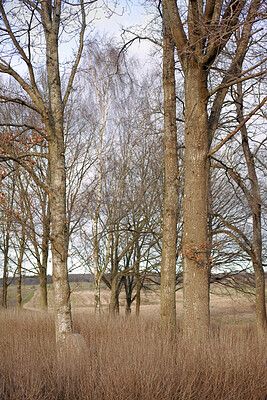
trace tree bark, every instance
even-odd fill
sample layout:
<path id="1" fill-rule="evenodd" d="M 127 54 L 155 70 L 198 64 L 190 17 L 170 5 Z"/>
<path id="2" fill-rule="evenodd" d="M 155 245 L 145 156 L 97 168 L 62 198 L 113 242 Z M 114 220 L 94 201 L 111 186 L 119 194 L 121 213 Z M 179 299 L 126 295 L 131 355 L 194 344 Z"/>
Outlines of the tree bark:
<path id="1" fill-rule="evenodd" d="M 103 129 L 101 129 L 99 141 L 98 153 L 97 158 L 98 156 L 98 164 L 97 168 L 98 172 L 97 193 L 97 202 L 94 219 L 93 228 L 93 269 L 94 273 L 95 299 L 95 313 L 100 315 L 100 282 L 99 278 L 100 274 L 99 267 L 99 247 L 98 228 L 98 224 L 100 209 L 102 198 L 102 149 L 103 133 Z"/>
<path id="2" fill-rule="evenodd" d="M 7 282 L 7 266 L 5 260 L 4 262 L 3 273 L 2 290 L 2 307 L 5 309 L 7 309 L 7 291 L 8 287 Z"/>
<path id="3" fill-rule="evenodd" d="M 21 288 L 22 280 L 22 275 L 21 264 L 18 264 L 17 273 L 17 309 L 20 310 L 22 306 L 22 292 Z"/>
<path id="4" fill-rule="evenodd" d="M 4 242 L 4 258 L 3 273 L 2 292 L 2 307 L 6 309 L 7 309 L 7 301 L 8 281 L 8 262 L 9 244 L 10 236 L 9 231 L 10 227 L 11 226 L 7 225 L 7 230 Z"/>
<path id="5" fill-rule="evenodd" d="M 261 337 L 266 337 L 267 333 L 266 307 L 265 283 L 265 276 L 264 271 L 261 262 L 254 261 L 256 262 L 253 262 L 253 266 L 255 275 L 256 293 L 256 319 L 258 335 L 261 339 Z"/>
<path id="6" fill-rule="evenodd" d="M 140 274 L 136 276 L 136 316 L 138 317 L 140 314 L 141 296 L 141 287 Z"/>
<path id="7" fill-rule="evenodd" d="M 164 156 L 165 178 L 164 206 L 163 225 L 162 257 L 161 268 L 161 323 L 163 332 L 171 337 L 175 337 L 176 321 L 175 275 L 176 273 L 176 255 L 177 233 L 178 197 L 178 167 L 177 144 L 176 121 L 176 104 L 175 81 L 174 44 L 169 26 L 163 17 L 163 77 L 164 99 Z"/>
<path id="8" fill-rule="evenodd" d="M 53 283 L 55 300 L 56 328 L 56 334 L 57 342 L 64 340 L 67 334 L 72 332 L 72 326 L 70 300 L 70 292 L 67 268 L 67 240 L 66 201 L 66 187 L 65 164 L 64 150 L 63 133 L 63 126 L 58 132 L 56 129 L 56 138 L 49 143 L 50 151 L 49 157 L 51 172 L 51 189 L 52 193 L 51 198 L 51 245 L 53 265 Z"/>
<path id="9" fill-rule="evenodd" d="M 20 242 L 20 252 L 18 261 L 17 272 L 17 309 L 20 310 L 22 305 L 22 293 L 21 289 L 22 275 L 22 266 L 23 258 L 25 247 L 25 236 L 24 232 L 22 232 L 22 236 Z"/>
<path id="10" fill-rule="evenodd" d="M 111 283 L 111 292 L 109 308 L 109 312 L 111 316 L 115 316 L 115 315 L 119 314 L 119 308 L 118 291 L 117 284 L 118 280 L 118 276 L 117 275 L 113 277 Z"/>
<path id="11" fill-rule="evenodd" d="M 69 333 L 72 333 L 72 324 L 70 300 L 70 292 L 67 267 L 67 255 L 68 245 L 67 224 L 69 223 L 66 219 L 66 181 L 65 158 L 64 136 L 63 123 L 63 106 L 61 96 L 61 87 L 59 70 L 58 41 L 58 27 L 50 30 L 45 30 L 46 40 L 47 71 L 49 91 L 49 108 L 47 118 L 47 125 L 49 129 L 48 142 L 48 157 L 50 176 L 50 192 L 51 230 L 51 246 L 53 265 L 53 280 L 55 307 L 55 312 L 56 338 L 57 342 L 63 341 Z M 61 11 L 54 9 L 55 21 L 53 21 L 53 26 L 59 26 L 57 19 L 56 13 Z M 44 26 L 47 26 L 48 21 L 44 21 Z"/>
<path id="12" fill-rule="evenodd" d="M 132 304 L 131 300 L 131 296 L 127 295 L 126 296 L 125 314 L 127 315 L 130 315 L 131 313 L 131 304 Z"/>
<path id="13" fill-rule="evenodd" d="M 43 226 L 42 249 L 42 262 L 39 266 L 40 289 L 41 297 L 41 310 L 47 310 L 48 306 L 47 283 L 47 275 L 48 255 L 49 251 L 50 231 L 51 216 L 50 203 L 49 197 L 45 194 L 42 202 L 43 222 Z M 51 180 L 49 167 L 47 170 L 47 178 L 50 183 Z"/>
<path id="14" fill-rule="evenodd" d="M 95 314 L 98 315 L 99 315 L 101 311 L 100 302 L 100 282 L 98 278 L 98 277 L 95 276 L 95 282 L 94 280 L 95 289 L 94 296 L 94 300 Z"/>
<path id="15" fill-rule="evenodd" d="M 40 288 L 40 301 L 41 309 L 43 310 L 47 310 L 48 306 L 47 289 L 47 271 L 45 267 L 43 266 L 42 265 L 39 269 Z"/>
<path id="16" fill-rule="evenodd" d="M 136 316 L 139 316 L 140 314 L 141 296 L 141 284 L 140 269 L 140 265 L 139 261 L 140 257 L 140 248 L 138 242 L 138 240 L 136 245 L 137 247 L 137 261 L 138 259 L 136 266 L 136 276 L 135 274 L 136 280 Z"/>
<path id="17" fill-rule="evenodd" d="M 192 57 L 190 64 L 188 66 L 185 78 L 185 163 L 186 167 L 185 174 L 184 194 L 183 205 L 184 224 L 183 243 L 183 281 L 184 301 L 183 305 L 184 311 L 184 335 L 192 339 L 203 339 L 208 336 L 209 328 L 209 277 L 208 242 L 207 221 L 208 217 L 207 208 L 207 204 L 209 169 L 209 163 L 207 158 L 208 148 L 207 121 L 207 78 L 206 74 Z"/>

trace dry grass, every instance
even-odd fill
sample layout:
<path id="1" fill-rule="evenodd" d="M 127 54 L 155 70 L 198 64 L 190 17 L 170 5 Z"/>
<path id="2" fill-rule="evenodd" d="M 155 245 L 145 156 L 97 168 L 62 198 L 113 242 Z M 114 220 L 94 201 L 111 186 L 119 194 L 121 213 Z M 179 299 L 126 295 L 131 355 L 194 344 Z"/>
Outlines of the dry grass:
<path id="1" fill-rule="evenodd" d="M 98 319 L 86 312 L 74 314 L 74 331 L 82 334 L 88 346 L 88 351 L 78 358 L 70 355 L 64 358 L 56 358 L 53 318 L 52 313 L 0 311 L 1 336 L 0 353 L 0 398 L 14 400 L 55 400 L 103 399 L 110 400 L 135 400 L 171 399 L 196 400 L 206 399 L 215 400 L 265 400 L 267 396 L 267 355 L 264 343 L 258 343 L 254 326 L 213 326 L 210 341 L 204 347 L 183 342 L 178 328 L 177 340 L 174 344 L 169 343 L 161 336 L 159 319 L 146 316 L 139 319 L 119 317 L 113 320 L 105 316 Z"/>

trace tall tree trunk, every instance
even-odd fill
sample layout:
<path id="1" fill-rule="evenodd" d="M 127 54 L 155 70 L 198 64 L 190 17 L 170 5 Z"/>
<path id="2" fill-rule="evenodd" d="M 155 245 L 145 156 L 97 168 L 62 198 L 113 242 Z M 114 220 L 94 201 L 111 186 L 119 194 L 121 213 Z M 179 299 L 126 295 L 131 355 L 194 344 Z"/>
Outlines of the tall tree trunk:
<path id="1" fill-rule="evenodd" d="M 134 285 L 134 276 L 130 276 L 128 275 L 124 277 L 123 278 L 123 284 L 124 284 L 126 300 L 125 305 L 125 315 L 127 316 L 131 314 L 132 297 Z M 128 262 L 127 265 L 129 265 Z"/>
<path id="2" fill-rule="evenodd" d="M 253 262 L 253 266 L 255 275 L 256 293 L 256 319 L 258 335 L 259 337 L 263 337 L 267 335 L 267 330 L 266 309 L 266 305 L 265 282 L 265 276 L 263 268 L 261 262 L 255 262 L 257 261 Z"/>
<path id="3" fill-rule="evenodd" d="M 22 306 L 22 289 L 21 291 L 22 283 L 22 271 L 21 266 L 22 268 L 21 262 L 19 265 L 18 263 L 17 274 L 17 309 L 20 310 Z"/>
<path id="4" fill-rule="evenodd" d="M 7 291 L 8 287 L 7 282 L 7 265 L 5 261 L 4 262 L 3 273 L 2 290 L 2 307 L 6 309 L 7 309 Z"/>
<path id="5" fill-rule="evenodd" d="M 183 259 L 184 301 L 183 305 L 184 313 L 183 319 L 184 327 L 184 335 L 189 338 L 200 340 L 208 337 L 209 327 L 209 273 L 210 269 L 208 255 L 207 209 L 208 182 L 209 172 L 209 163 L 207 159 L 208 147 L 207 122 L 207 109 L 206 105 L 207 93 L 207 81 L 205 71 L 201 70 L 192 56 L 185 78 L 185 163 L 186 167 L 185 176 L 183 208 L 184 222 L 183 245 Z"/>
<path id="6" fill-rule="evenodd" d="M 163 331 L 171 337 L 174 337 L 176 325 L 176 309 L 175 286 L 176 264 L 177 225 L 178 199 L 178 167 L 177 144 L 176 121 L 176 104 L 175 81 L 174 44 L 170 29 L 163 17 L 163 77 L 164 99 L 164 155 L 165 177 L 164 205 L 163 226 L 162 258 L 161 267 L 161 322 Z"/>
<path id="7" fill-rule="evenodd" d="M 49 86 L 50 113 L 48 114 L 49 122 L 48 126 L 52 128 L 49 133 L 49 151 L 48 156 L 50 175 L 50 186 L 51 194 L 50 199 L 51 221 L 51 246 L 53 265 L 53 279 L 55 311 L 56 337 L 57 342 L 63 341 L 68 334 L 72 332 L 72 325 L 70 299 L 70 290 L 68 278 L 67 263 L 67 253 L 68 245 L 67 224 L 70 222 L 66 220 L 66 181 L 65 158 L 64 136 L 63 125 L 63 108 L 61 96 L 61 89 L 59 71 L 58 67 L 59 63 L 58 59 L 57 34 L 47 34 L 47 66 Z"/>
<path id="8" fill-rule="evenodd" d="M 94 286 L 95 284 L 94 296 L 94 300 L 95 314 L 98 315 L 101 313 L 100 300 L 100 281 L 97 276 L 96 278 L 95 276 Z"/>
<path id="9" fill-rule="evenodd" d="M 136 265 L 135 270 L 136 288 L 136 294 L 135 298 L 136 302 L 136 316 L 139 316 L 140 314 L 141 296 L 141 285 L 140 266 L 140 247 L 138 239 L 138 237 L 137 237 L 135 245 L 136 249 Z"/>
<path id="10" fill-rule="evenodd" d="M 72 333 L 72 325 L 70 301 L 70 291 L 67 268 L 67 240 L 66 201 L 66 187 L 65 164 L 64 150 L 63 133 L 63 126 L 58 132 L 56 129 L 56 138 L 49 145 L 50 149 L 49 156 L 51 175 L 51 188 L 52 192 L 51 199 L 51 245 L 53 265 L 53 282 L 55 302 L 56 330 L 56 334 L 57 342 L 64 340 L 67 334 Z"/>
<path id="11" fill-rule="evenodd" d="M 131 297 L 127 296 L 126 295 L 126 299 L 125 312 L 126 316 L 130 315 L 131 313 Z"/>
<path id="12" fill-rule="evenodd" d="M 99 247 L 98 228 L 98 224 L 100 209 L 102 198 L 102 150 L 103 136 L 105 124 L 102 119 L 102 125 L 100 131 L 99 138 L 99 142 L 97 156 L 97 170 L 98 174 L 97 189 L 97 201 L 94 219 L 93 228 L 93 266 L 94 276 L 95 294 L 94 299 L 95 297 L 95 313 L 100 315 L 100 282 L 99 259 Z M 101 106 L 99 110 L 101 111 Z"/>
<path id="13" fill-rule="evenodd" d="M 2 307 L 6 309 L 7 309 L 7 300 L 8 280 L 8 263 L 9 243 L 10 236 L 9 231 L 10 227 L 8 224 L 7 229 L 6 236 L 4 242 L 4 258 L 3 273 L 2 292 Z"/>
<path id="14" fill-rule="evenodd" d="M 141 283 L 139 267 L 139 263 L 138 261 L 136 268 L 136 316 L 139 316 L 140 314 L 141 296 Z"/>
<path id="15" fill-rule="evenodd" d="M 47 287 L 47 270 L 42 264 L 39 269 L 40 288 L 40 301 L 41 309 L 43 310 L 47 310 L 48 306 Z"/>
<path id="16" fill-rule="evenodd" d="M 22 293 L 21 289 L 22 277 L 22 266 L 23 258 L 25 247 L 25 236 L 24 232 L 22 232 L 22 236 L 20 242 L 20 252 L 18 261 L 17 272 L 17 309 L 20 310 L 22 305 Z"/>
<path id="17" fill-rule="evenodd" d="M 118 291 L 117 284 L 118 280 L 118 276 L 116 274 L 113 278 L 112 276 L 111 287 L 111 294 L 110 298 L 109 311 L 110 315 L 115 316 L 113 315 L 119 314 L 119 308 Z"/>
<path id="18" fill-rule="evenodd" d="M 51 213 L 49 196 L 45 195 L 42 205 L 43 219 L 43 226 L 42 249 L 42 262 L 39 266 L 40 290 L 41 296 L 40 301 L 42 310 L 47 310 L 48 306 L 47 282 L 47 275 L 48 255 L 49 251 L 50 233 Z M 50 169 L 48 167 L 47 172 L 47 179 L 50 184 L 51 181 Z"/>

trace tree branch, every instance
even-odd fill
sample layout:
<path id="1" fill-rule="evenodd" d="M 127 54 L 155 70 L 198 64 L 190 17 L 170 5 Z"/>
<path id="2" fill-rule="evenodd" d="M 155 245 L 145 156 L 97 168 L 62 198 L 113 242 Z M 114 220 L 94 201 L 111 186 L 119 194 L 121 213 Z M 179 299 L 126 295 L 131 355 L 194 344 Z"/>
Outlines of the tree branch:
<path id="1" fill-rule="evenodd" d="M 165 13 L 166 19 L 171 30 L 175 43 L 176 43 L 177 51 L 181 60 L 181 63 L 184 64 L 186 60 L 185 50 L 189 45 L 189 43 L 185 33 L 178 9 L 176 0 L 163 0 L 163 6 Z"/>
<path id="2" fill-rule="evenodd" d="M 84 7 L 84 2 L 85 1 L 81 0 L 81 5 L 82 21 L 82 25 L 80 33 L 79 42 L 79 47 L 75 61 L 72 67 L 71 74 L 69 79 L 68 84 L 63 100 L 63 110 L 65 107 L 68 99 L 73 85 L 73 83 L 79 63 L 81 59 L 82 54 L 84 45 L 84 37 L 86 25 L 86 17 Z"/>
<path id="3" fill-rule="evenodd" d="M 223 140 L 213 149 L 209 152 L 208 151 L 207 157 L 209 157 L 213 154 L 217 152 L 224 144 L 232 138 L 253 115 L 264 105 L 267 100 L 267 95 L 260 103 L 257 107 L 255 107 L 239 125 Z"/>

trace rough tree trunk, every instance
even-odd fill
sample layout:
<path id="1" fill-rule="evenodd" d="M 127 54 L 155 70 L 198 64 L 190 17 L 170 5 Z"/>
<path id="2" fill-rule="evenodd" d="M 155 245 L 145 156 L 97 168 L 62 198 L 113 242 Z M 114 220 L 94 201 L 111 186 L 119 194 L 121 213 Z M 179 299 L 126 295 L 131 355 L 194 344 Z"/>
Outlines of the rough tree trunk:
<path id="1" fill-rule="evenodd" d="M 43 201 L 42 207 L 43 209 L 43 227 L 42 250 L 42 263 L 39 267 L 40 289 L 41 297 L 40 301 L 42 310 L 46 310 L 48 307 L 47 283 L 47 275 L 48 255 L 49 251 L 50 231 L 51 216 L 50 207 L 50 202 L 48 196 L 46 196 Z M 49 184 L 51 180 L 50 171 L 48 167 L 47 172 L 47 177 Z"/>
<path id="2" fill-rule="evenodd" d="M 267 335 L 267 329 L 266 310 L 266 306 L 265 283 L 265 276 L 263 268 L 261 262 L 253 262 L 253 266 L 255 275 L 256 293 L 256 319 L 258 335 L 259 337 L 263 337 Z"/>
<path id="3" fill-rule="evenodd" d="M 110 298 L 109 311 L 110 315 L 114 316 L 118 314 L 119 314 L 119 307 L 118 290 L 117 285 L 118 279 L 118 275 L 114 276 L 111 282 L 111 293 Z"/>
<path id="4" fill-rule="evenodd" d="M 20 242 L 20 252 L 18 261 L 17 272 L 17 309 L 20 310 L 22 305 L 22 293 L 21 289 L 22 275 L 22 266 L 23 258 L 25 247 L 25 236 L 24 232 L 22 232 L 22 236 Z"/>
<path id="5" fill-rule="evenodd" d="M 139 268 L 139 263 L 137 263 L 136 272 L 136 316 L 139 316 L 140 314 L 141 296 L 141 282 Z"/>
<path id="6" fill-rule="evenodd" d="M 20 310 L 22 306 L 22 292 L 21 288 L 22 280 L 22 275 L 21 264 L 18 264 L 17 273 L 17 309 Z"/>
<path id="7" fill-rule="evenodd" d="M 2 307 L 6 309 L 7 309 L 7 300 L 8 280 L 8 263 L 9 243 L 10 236 L 9 231 L 10 227 L 8 224 L 7 229 L 7 231 L 5 239 L 4 248 L 4 259 L 3 272 L 2 291 Z"/>
<path id="8" fill-rule="evenodd" d="M 171 337 L 175 336 L 176 320 L 175 278 L 176 270 L 176 255 L 177 233 L 178 188 L 178 167 L 177 144 L 176 121 L 176 105 L 175 82 L 174 45 L 170 30 L 166 22 L 163 17 L 163 77 L 164 99 L 164 155 L 165 177 L 164 207 L 163 224 L 162 258 L 161 267 L 161 322 L 163 331 Z"/>
<path id="9" fill-rule="evenodd" d="M 51 202 L 51 245 L 53 265 L 53 283 L 55 300 L 56 328 L 56 334 L 57 342 L 64 340 L 67 334 L 72 332 L 72 326 L 70 302 L 70 291 L 68 279 L 67 264 L 67 256 L 66 201 L 65 159 L 64 155 L 63 128 L 61 132 L 57 132 L 56 139 L 53 143 L 49 143 L 50 149 L 50 157 L 49 157 L 51 172 L 51 187 L 52 191 Z"/>
<path id="10" fill-rule="evenodd" d="M 133 295 L 134 283 L 135 277 L 133 276 L 125 276 L 124 278 L 123 276 L 123 281 L 125 292 L 126 299 L 125 306 L 125 315 L 128 316 L 131 314 L 131 306 L 133 301 L 135 297 L 131 296 Z"/>
<path id="11" fill-rule="evenodd" d="M 42 265 L 39 269 L 40 288 L 40 301 L 41 309 L 43 310 L 47 310 L 48 305 L 47 290 L 47 271 L 45 267 L 43 266 Z"/>
<path id="12" fill-rule="evenodd" d="M 53 279 L 55 312 L 56 336 L 57 343 L 63 341 L 69 333 L 72 333 L 72 325 L 70 301 L 70 292 L 67 267 L 67 256 L 68 242 L 66 212 L 66 181 L 65 158 L 64 136 L 63 123 L 63 106 L 61 96 L 61 87 L 59 71 L 58 46 L 58 32 L 56 29 L 51 32 L 46 32 L 47 71 L 49 87 L 49 112 L 47 117 L 49 121 L 47 125 L 49 129 L 49 147 L 48 158 L 50 174 L 50 186 L 51 194 L 50 199 L 51 221 L 51 246 L 53 266 Z M 55 20 L 58 17 L 54 16 Z"/>
<path id="13" fill-rule="evenodd" d="M 126 316 L 131 314 L 131 304 L 132 304 L 131 300 L 131 296 L 126 296 L 126 300 L 125 311 Z"/>
<path id="14" fill-rule="evenodd" d="M 209 172 L 207 156 L 208 150 L 207 117 L 206 98 L 207 100 L 207 84 L 206 73 L 200 69 L 196 62 L 192 60 L 185 77 L 185 166 L 186 164 L 184 191 L 183 208 L 184 222 L 183 245 L 183 254 L 184 298 L 183 309 L 184 313 L 183 320 L 185 337 L 200 340 L 208 337 L 209 327 L 209 262 L 208 255 L 207 208 L 208 180 Z"/>
<path id="15" fill-rule="evenodd" d="M 7 291 L 8 287 L 7 282 L 7 266 L 5 260 L 4 262 L 3 273 L 2 290 L 2 307 L 6 309 L 7 309 Z"/>

